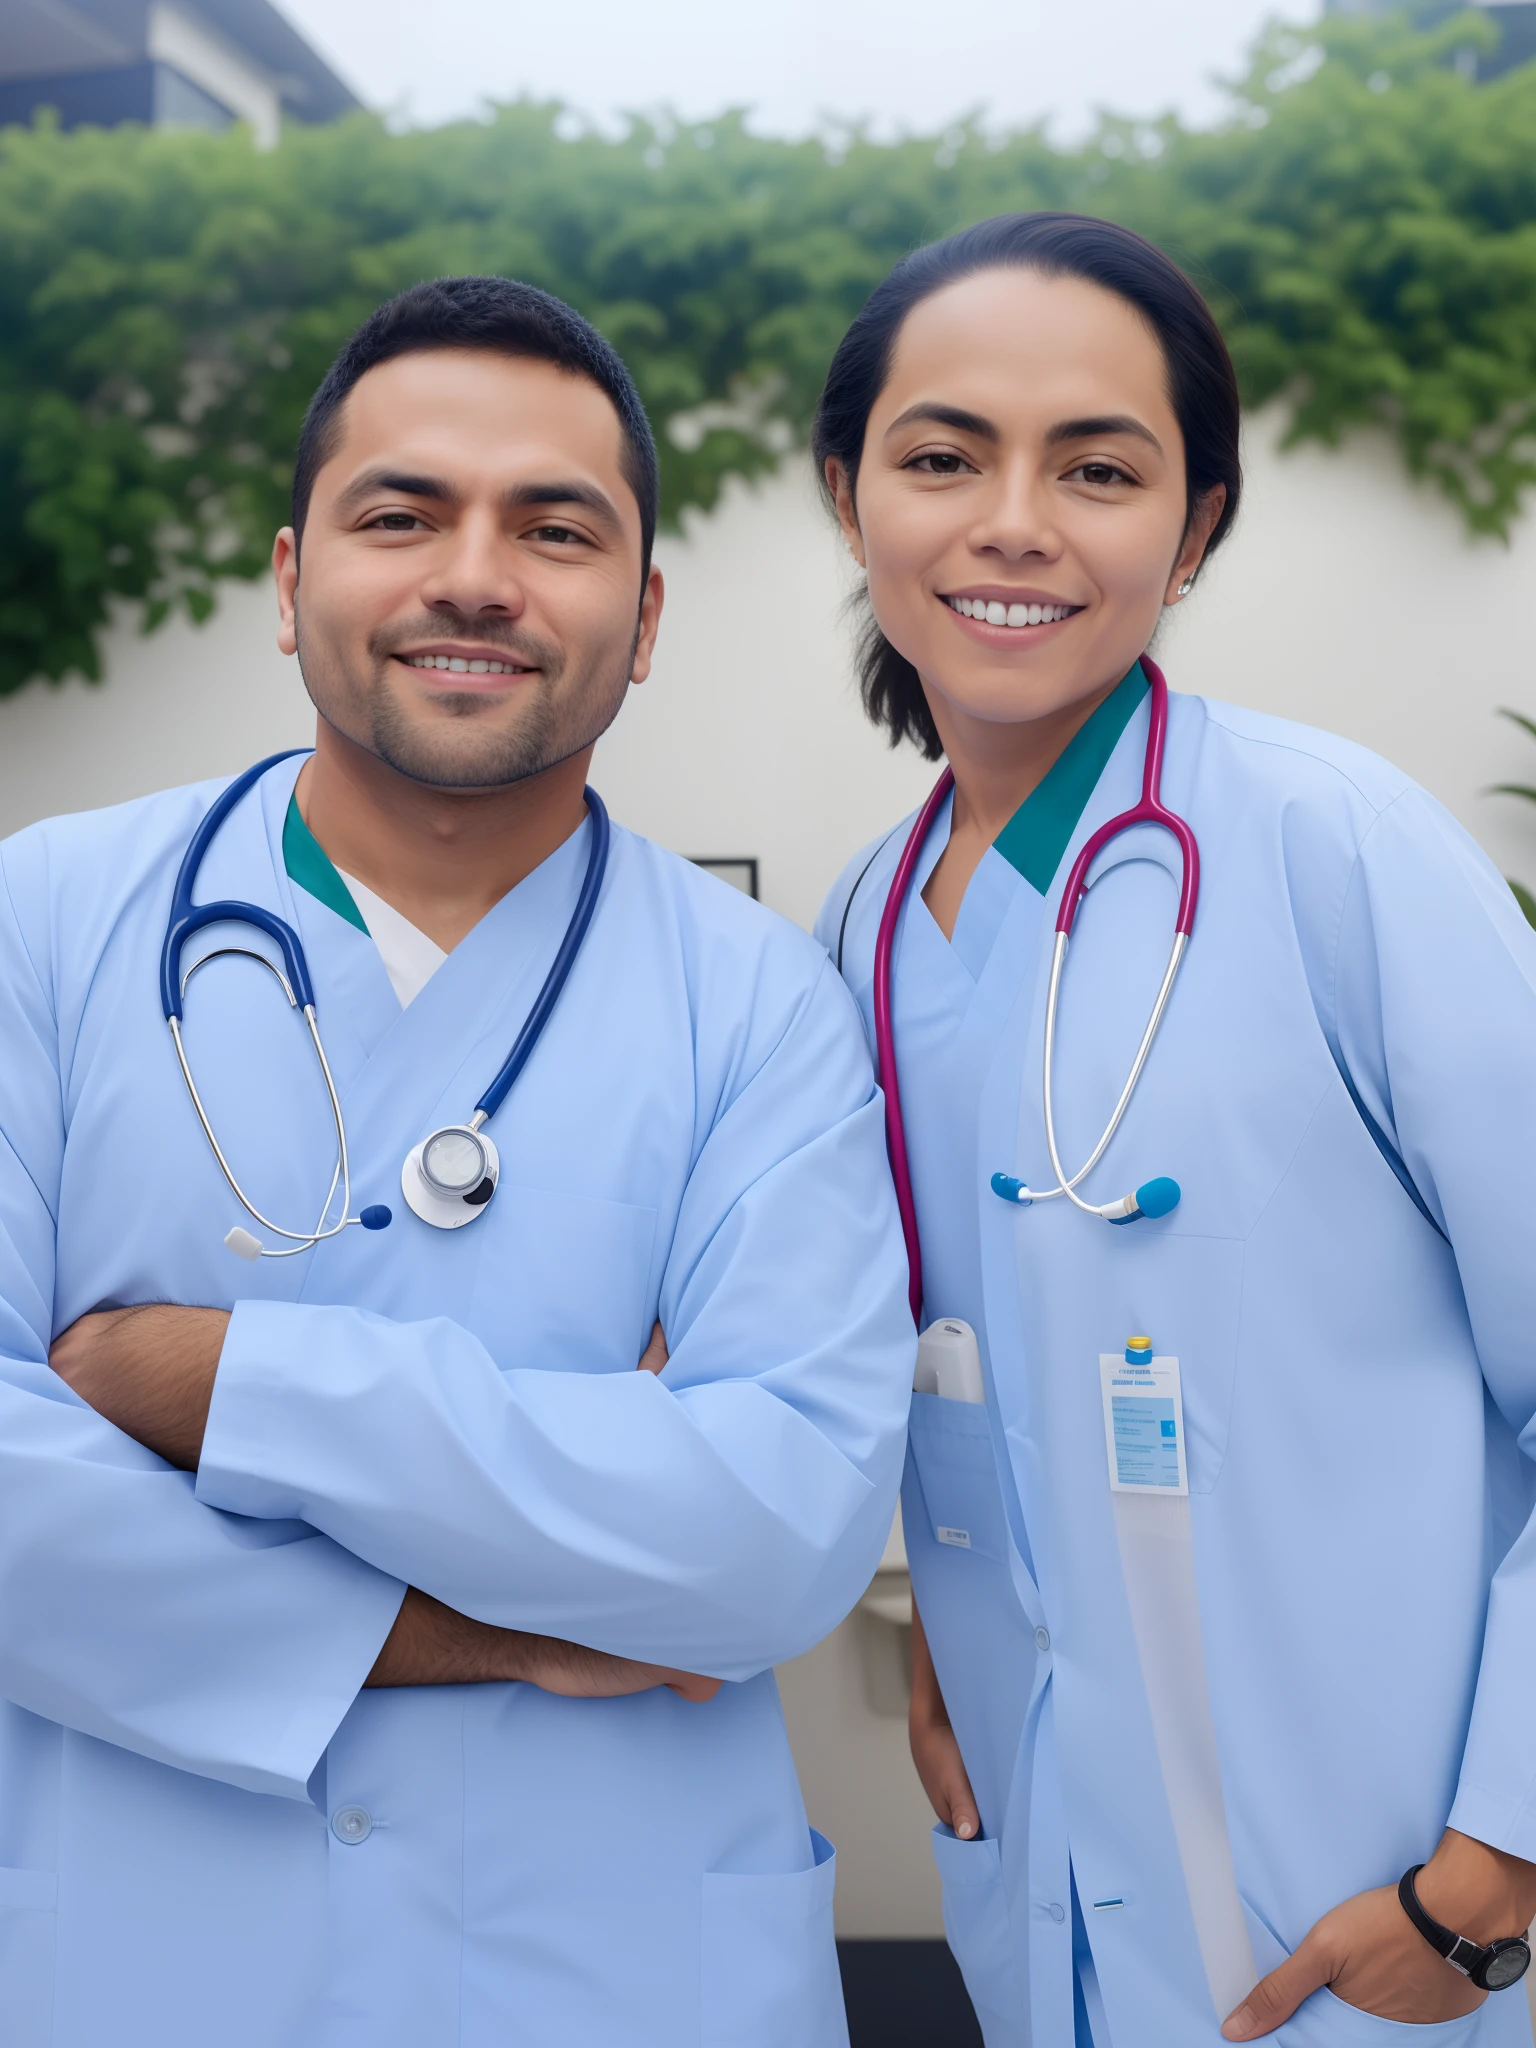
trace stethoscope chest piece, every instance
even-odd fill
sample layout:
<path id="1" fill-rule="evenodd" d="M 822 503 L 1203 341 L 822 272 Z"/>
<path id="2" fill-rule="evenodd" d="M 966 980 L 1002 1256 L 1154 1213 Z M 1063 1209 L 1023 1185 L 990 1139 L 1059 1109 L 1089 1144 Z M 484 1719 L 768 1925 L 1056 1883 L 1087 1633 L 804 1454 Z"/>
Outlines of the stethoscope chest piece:
<path id="1" fill-rule="evenodd" d="M 475 1220 L 490 1201 L 499 1179 L 500 1165 L 498 1150 L 486 1131 L 469 1124 L 441 1127 L 412 1149 L 401 1168 L 402 1194 L 413 1213 L 425 1222 L 440 1229 L 457 1229 Z"/>

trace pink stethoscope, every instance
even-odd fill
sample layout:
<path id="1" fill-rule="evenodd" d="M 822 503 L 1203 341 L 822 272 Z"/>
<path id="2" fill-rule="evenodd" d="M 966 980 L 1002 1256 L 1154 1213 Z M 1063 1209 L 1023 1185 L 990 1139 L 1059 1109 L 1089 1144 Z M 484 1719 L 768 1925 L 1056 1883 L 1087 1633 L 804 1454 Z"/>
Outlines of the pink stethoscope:
<path id="1" fill-rule="evenodd" d="M 1085 1202 L 1075 1190 L 1102 1158 L 1126 1112 L 1160 1026 L 1193 927 L 1199 891 L 1200 851 L 1192 828 L 1160 800 L 1168 715 L 1168 688 L 1162 670 L 1147 656 L 1140 663 L 1150 683 L 1150 711 L 1141 800 L 1094 832 L 1077 855 L 1066 882 L 1056 922 L 1044 1028 L 1043 1089 L 1044 1128 L 1055 1186 L 1041 1191 L 1003 1172 L 992 1175 L 991 1188 L 1001 1199 L 1022 1206 L 1063 1195 L 1085 1213 L 1116 1224 L 1169 1214 L 1181 1198 L 1178 1182 L 1164 1176 L 1148 1180 L 1133 1192 L 1101 1206 Z M 1112 839 L 1142 823 L 1164 827 L 1179 843 L 1182 867 L 1181 889 L 1170 959 L 1128 1077 L 1096 1148 L 1076 1174 L 1067 1178 L 1059 1153 L 1053 1111 L 1053 1070 L 1059 993 L 1068 944 L 1092 863 Z M 875 950 L 873 997 L 878 1072 L 884 1094 L 888 1149 L 909 1262 L 909 1299 L 915 1320 L 920 1320 L 922 1301 L 921 1255 L 901 1108 L 892 1018 L 892 951 L 896 929 L 916 865 L 933 822 L 954 784 L 947 767 L 915 822 L 895 872 L 881 918 Z"/>

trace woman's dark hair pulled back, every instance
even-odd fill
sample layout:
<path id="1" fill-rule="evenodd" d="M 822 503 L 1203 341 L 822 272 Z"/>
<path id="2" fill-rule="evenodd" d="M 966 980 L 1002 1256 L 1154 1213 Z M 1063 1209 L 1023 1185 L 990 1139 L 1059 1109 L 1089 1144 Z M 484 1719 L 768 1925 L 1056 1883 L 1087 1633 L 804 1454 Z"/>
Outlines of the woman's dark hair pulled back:
<path id="1" fill-rule="evenodd" d="M 1188 516 L 1217 484 L 1225 487 L 1226 501 L 1205 550 L 1206 560 L 1225 537 L 1235 517 L 1242 485 L 1239 443 L 1240 401 L 1231 359 L 1216 322 L 1194 283 L 1153 243 L 1123 227 L 1088 216 L 1042 212 L 996 216 L 911 252 L 876 288 L 851 325 L 834 355 L 818 406 L 812 437 L 818 480 L 827 494 L 826 463 L 835 457 L 855 486 L 870 415 L 889 375 L 895 345 L 909 312 L 933 294 L 975 273 L 1011 267 L 1090 282 L 1117 295 L 1141 314 L 1159 341 L 1167 367 L 1170 399 L 1185 443 Z M 885 638 L 871 613 L 859 637 L 858 668 L 862 699 L 869 718 L 886 729 L 893 746 L 909 738 L 929 760 L 943 752 L 916 670 Z"/>

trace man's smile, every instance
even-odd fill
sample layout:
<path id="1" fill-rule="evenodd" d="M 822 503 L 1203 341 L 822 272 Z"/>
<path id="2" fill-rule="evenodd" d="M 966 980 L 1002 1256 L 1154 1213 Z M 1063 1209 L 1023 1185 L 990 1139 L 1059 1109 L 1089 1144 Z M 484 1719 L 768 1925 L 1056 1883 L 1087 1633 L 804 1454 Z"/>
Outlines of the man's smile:
<path id="1" fill-rule="evenodd" d="M 422 676 L 430 676 L 435 684 L 437 676 L 451 676 L 454 691 L 495 689 L 509 680 L 543 673 L 537 666 L 521 661 L 503 649 L 460 642 L 449 642 L 396 653 L 391 658 Z"/>

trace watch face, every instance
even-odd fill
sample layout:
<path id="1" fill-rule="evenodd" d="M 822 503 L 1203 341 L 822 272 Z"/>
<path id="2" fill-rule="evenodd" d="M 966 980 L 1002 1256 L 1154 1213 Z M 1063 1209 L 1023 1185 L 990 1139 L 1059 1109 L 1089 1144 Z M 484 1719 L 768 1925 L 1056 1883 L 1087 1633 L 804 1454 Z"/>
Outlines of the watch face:
<path id="1" fill-rule="evenodd" d="M 1491 1991 L 1507 1988 L 1515 1983 L 1525 1974 L 1531 1959 L 1530 1948 L 1522 1939 L 1514 1939 L 1497 1948 L 1487 1964 L 1483 1975 L 1486 1988 Z"/>

